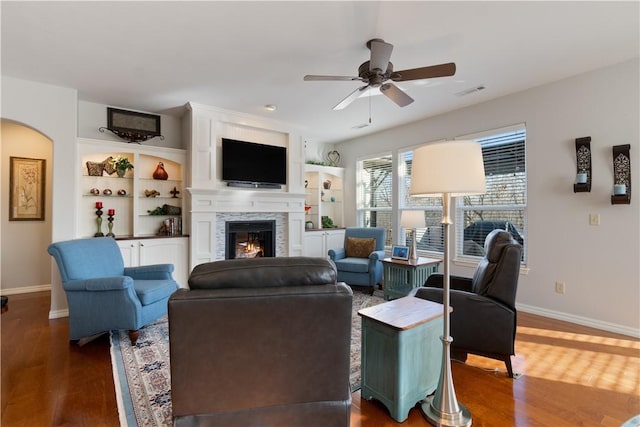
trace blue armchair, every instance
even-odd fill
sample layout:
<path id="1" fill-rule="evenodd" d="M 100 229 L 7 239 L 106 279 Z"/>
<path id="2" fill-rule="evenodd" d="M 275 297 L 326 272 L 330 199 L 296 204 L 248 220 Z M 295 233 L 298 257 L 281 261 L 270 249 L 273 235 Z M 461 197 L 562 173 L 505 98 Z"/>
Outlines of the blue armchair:
<path id="1" fill-rule="evenodd" d="M 383 227 L 351 227 L 345 229 L 345 242 L 342 248 L 329 249 L 328 253 L 329 257 L 336 265 L 338 274 L 336 279 L 340 282 L 345 282 L 350 285 L 358 285 L 371 286 L 372 292 L 376 284 L 380 284 L 382 280 L 382 265 L 381 261 L 385 254 L 384 250 L 386 235 L 386 229 Z M 374 239 L 373 246 L 373 250 L 359 253 L 358 250 L 353 248 L 352 240 L 349 238 L 362 239 Z"/>
<path id="2" fill-rule="evenodd" d="M 57 242 L 49 245 L 48 252 L 56 261 L 68 301 L 69 313 L 69 332 L 71 340 L 78 340 L 111 330 L 128 329 L 132 345 L 136 343 L 138 336 L 138 329 L 167 313 L 167 300 L 179 287 L 172 277 L 174 267 L 171 263 L 136 267 L 125 267 L 120 250 L 115 240 L 110 237 L 80 239 Z"/>

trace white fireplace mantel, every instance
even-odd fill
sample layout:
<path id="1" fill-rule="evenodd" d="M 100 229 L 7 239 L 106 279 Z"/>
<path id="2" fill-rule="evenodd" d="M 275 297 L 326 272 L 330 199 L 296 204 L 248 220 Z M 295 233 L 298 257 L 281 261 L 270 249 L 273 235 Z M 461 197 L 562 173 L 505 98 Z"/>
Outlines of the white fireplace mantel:
<path id="1" fill-rule="evenodd" d="M 191 213 L 206 212 L 257 212 L 304 213 L 305 197 L 305 193 L 293 193 L 277 191 L 242 189 L 203 189 L 187 188 L 191 196 Z"/>
<path id="2" fill-rule="evenodd" d="M 265 190 L 229 189 L 203 189 L 187 188 L 191 199 L 191 239 L 192 243 L 191 258 L 191 268 L 203 263 L 224 259 L 224 221 L 230 218 L 258 220 L 277 219 L 276 239 L 283 244 L 277 247 L 277 256 L 302 256 L 302 233 L 305 217 L 304 209 L 305 199 L 305 193 L 293 193 Z"/>

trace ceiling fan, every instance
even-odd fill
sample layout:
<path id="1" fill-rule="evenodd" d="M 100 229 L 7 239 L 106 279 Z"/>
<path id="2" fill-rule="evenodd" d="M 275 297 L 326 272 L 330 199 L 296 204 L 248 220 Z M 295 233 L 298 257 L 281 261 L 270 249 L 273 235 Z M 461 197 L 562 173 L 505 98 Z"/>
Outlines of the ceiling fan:
<path id="1" fill-rule="evenodd" d="M 401 107 L 409 105 L 414 99 L 388 80 L 396 82 L 451 76 L 455 74 L 456 68 L 455 63 L 448 63 L 398 71 L 394 72 L 390 57 L 394 46 L 381 39 L 376 38 L 368 41 L 366 45 L 371 51 L 370 60 L 361 64 L 358 70 L 358 77 L 352 76 L 340 76 L 308 75 L 304 76 L 304 81 L 363 81 L 365 85 L 356 89 L 333 108 L 335 110 L 340 110 L 345 108 L 369 88 L 379 88 L 380 92 Z"/>

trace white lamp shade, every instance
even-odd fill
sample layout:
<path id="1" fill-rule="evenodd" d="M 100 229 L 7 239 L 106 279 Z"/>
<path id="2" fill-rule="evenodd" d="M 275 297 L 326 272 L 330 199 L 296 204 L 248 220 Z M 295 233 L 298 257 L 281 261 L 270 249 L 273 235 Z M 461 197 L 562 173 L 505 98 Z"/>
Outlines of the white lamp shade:
<path id="1" fill-rule="evenodd" d="M 429 143 L 414 150 L 410 191 L 410 196 L 436 196 L 448 193 L 452 196 L 459 196 L 485 193 L 485 177 L 481 145 L 476 141 L 454 140 L 439 142 Z"/>
<path id="2" fill-rule="evenodd" d="M 424 211 L 420 210 L 404 210 L 401 214 L 401 227 L 410 229 L 417 228 L 421 228 L 425 227 L 425 217 Z"/>

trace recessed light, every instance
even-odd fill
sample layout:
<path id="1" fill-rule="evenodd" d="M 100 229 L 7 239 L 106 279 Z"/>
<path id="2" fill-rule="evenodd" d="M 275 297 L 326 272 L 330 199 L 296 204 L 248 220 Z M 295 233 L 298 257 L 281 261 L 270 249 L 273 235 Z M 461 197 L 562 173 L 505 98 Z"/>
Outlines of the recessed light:
<path id="1" fill-rule="evenodd" d="M 277 110 L 277 106 L 272 104 L 268 104 L 264 106 L 265 109 L 270 111 L 274 111 Z"/>

